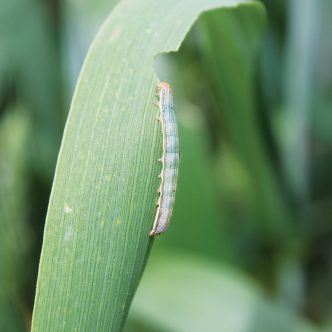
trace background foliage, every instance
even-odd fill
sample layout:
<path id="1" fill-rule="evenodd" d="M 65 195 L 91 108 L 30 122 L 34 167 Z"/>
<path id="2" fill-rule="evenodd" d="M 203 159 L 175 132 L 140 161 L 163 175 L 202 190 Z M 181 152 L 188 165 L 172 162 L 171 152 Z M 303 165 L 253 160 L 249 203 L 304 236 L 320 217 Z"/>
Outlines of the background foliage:
<path id="1" fill-rule="evenodd" d="M 294 0 L 288 1 L 266 0 L 267 22 L 249 20 L 248 7 L 236 12 L 219 10 L 203 14 L 188 35 L 179 52 L 157 56 L 155 68 L 159 77 L 171 83 L 174 89 L 182 155 L 177 197 L 172 224 L 167 234 L 154 242 L 152 254 L 134 300 L 125 331 L 201 331 L 203 325 L 206 330 L 245 331 L 271 331 L 271 325 L 277 331 L 330 331 L 332 324 L 331 280 L 332 152 L 331 126 L 332 78 L 332 45 L 328 32 L 331 28 L 332 5 L 328 0 Z M 3 0 L 0 6 L 0 244 L 0 331 L 26 331 L 30 324 L 46 212 L 56 159 L 74 85 L 88 46 L 101 23 L 117 1 Z M 262 37 L 255 29 L 263 29 Z"/>

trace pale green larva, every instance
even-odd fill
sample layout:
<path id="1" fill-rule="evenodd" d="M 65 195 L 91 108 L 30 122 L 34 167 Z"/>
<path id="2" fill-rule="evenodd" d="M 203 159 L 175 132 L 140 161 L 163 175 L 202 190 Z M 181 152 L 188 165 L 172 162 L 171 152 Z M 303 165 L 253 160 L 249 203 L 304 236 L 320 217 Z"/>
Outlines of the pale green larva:
<path id="1" fill-rule="evenodd" d="M 160 114 L 159 117 L 161 123 L 163 136 L 163 155 L 160 160 L 162 163 L 162 168 L 160 176 L 161 180 L 160 186 L 158 190 L 159 194 L 157 205 L 157 210 L 152 230 L 151 229 L 150 236 L 155 236 L 165 232 L 169 224 L 172 214 L 175 197 L 177 183 L 179 163 L 179 146 L 178 133 L 173 103 L 172 91 L 170 85 L 167 83 L 160 83 L 158 86 L 158 102 Z"/>

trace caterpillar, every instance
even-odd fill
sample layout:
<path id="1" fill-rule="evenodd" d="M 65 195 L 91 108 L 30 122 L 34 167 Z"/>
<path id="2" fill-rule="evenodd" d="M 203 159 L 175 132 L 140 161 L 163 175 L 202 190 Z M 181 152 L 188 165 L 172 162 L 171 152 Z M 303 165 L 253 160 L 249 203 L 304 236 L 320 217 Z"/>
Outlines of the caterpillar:
<path id="1" fill-rule="evenodd" d="M 171 219 L 175 197 L 177 183 L 179 162 L 179 146 L 178 133 L 173 103 L 172 91 L 170 85 L 164 82 L 158 84 L 157 88 L 158 94 L 158 99 L 159 113 L 158 120 L 160 120 L 163 134 L 163 156 L 159 160 L 162 164 L 162 169 L 159 176 L 161 180 L 160 186 L 158 190 L 159 196 L 157 203 L 157 210 L 153 226 L 149 236 L 154 236 L 159 235 L 166 231 Z"/>

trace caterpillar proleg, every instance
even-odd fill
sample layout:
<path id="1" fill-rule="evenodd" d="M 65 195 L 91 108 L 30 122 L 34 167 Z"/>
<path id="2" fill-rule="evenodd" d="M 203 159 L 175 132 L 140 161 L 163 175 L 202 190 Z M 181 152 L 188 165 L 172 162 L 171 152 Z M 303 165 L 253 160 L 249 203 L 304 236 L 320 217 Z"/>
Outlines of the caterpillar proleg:
<path id="1" fill-rule="evenodd" d="M 160 186 L 158 190 L 159 194 L 157 205 L 157 210 L 153 226 L 149 236 L 155 236 L 165 232 L 169 224 L 172 214 L 175 197 L 177 183 L 179 162 L 179 148 L 178 133 L 173 103 L 172 91 L 170 85 L 167 83 L 160 83 L 157 88 L 158 92 L 159 119 L 161 123 L 163 138 L 163 155 L 160 160 L 162 163 L 162 169 L 160 174 L 161 182 Z"/>

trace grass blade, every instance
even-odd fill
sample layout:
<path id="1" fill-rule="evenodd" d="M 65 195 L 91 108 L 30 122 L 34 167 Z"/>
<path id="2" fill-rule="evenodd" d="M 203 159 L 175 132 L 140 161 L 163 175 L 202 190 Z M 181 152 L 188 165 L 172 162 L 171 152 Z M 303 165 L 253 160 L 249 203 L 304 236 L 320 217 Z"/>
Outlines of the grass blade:
<path id="1" fill-rule="evenodd" d="M 191 26 L 201 12 L 219 6 L 234 6 L 248 1 L 211 0 L 207 1 L 179 1 L 158 2 L 154 0 L 136 1 L 121 1 L 106 21 L 90 49 L 77 85 L 64 135 L 48 210 L 32 326 L 32 331 L 121 331 L 130 304 L 140 278 L 152 241 L 148 234 L 153 222 L 157 195 L 159 166 L 157 160 L 161 153 L 161 130 L 155 118 L 157 110 L 154 105 L 156 87 L 158 80 L 153 69 L 154 56 L 159 53 L 177 50 Z"/>

